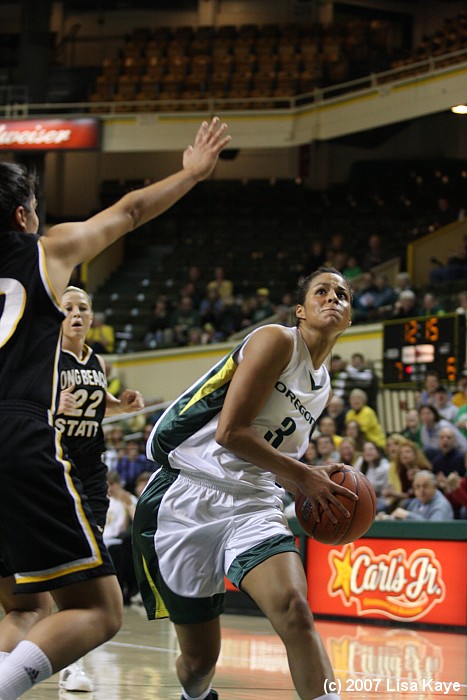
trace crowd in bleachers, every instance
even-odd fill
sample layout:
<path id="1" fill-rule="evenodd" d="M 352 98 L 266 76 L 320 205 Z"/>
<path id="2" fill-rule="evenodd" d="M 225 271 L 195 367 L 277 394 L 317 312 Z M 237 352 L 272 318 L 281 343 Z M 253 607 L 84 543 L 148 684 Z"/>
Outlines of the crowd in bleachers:
<path id="1" fill-rule="evenodd" d="M 318 424 L 318 430 L 311 440 L 303 461 L 315 465 L 343 462 L 361 470 L 371 482 L 376 492 L 378 519 L 415 519 L 438 520 L 467 518 L 467 375 L 462 376 L 453 392 L 441 384 L 435 373 L 427 373 L 424 390 L 417 395 L 417 407 L 405 412 L 405 428 L 399 433 L 386 434 L 375 409 L 370 406 L 368 397 L 375 399 L 377 392 L 377 380 L 371 367 L 360 353 L 356 353 L 348 364 L 335 355 L 331 368 L 333 398 Z M 293 503 L 288 512 L 293 515 Z"/>
<path id="2" fill-rule="evenodd" d="M 351 465 L 365 473 L 376 491 L 378 519 L 467 519 L 467 373 L 462 374 L 454 389 L 442 385 L 436 372 L 427 371 L 421 392 L 416 393 L 414 409 L 404 410 L 404 427 L 397 433 L 387 433 L 377 413 L 378 379 L 370 362 L 360 353 L 354 353 L 348 363 L 337 354 L 333 356 L 330 368 L 333 397 L 319 421 L 302 461 L 314 465 L 342 462 Z M 139 485 L 144 484 L 158 465 L 145 457 L 146 442 L 158 414 L 145 417 L 141 415 L 107 427 L 105 461 L 123 489 L 125 498 L 136 494 Z M 426 499 L 426 508 L 418 501 L 421 497 Z M 416 482 L 417 474 L 423 483 L 419 488 Z"/>
<path id="3" fill-rule="evenodd" d="M 408 316 L 452 312 L 463 305 L 462 284 L 467 269 L 464 249 L 444 261 L 432 260 L 431 286 L 416 288 L 405 270 L 407 244 L 447 223 L 464 217 L 466 165 L 464 161 L 395 161 L 356 162 L 345 186 L 337 185 L 324 192 L 314 191 L 295 181 L 215 181 L 202 184 L 158 224 L 157 244 L 152 230 L 139 232 L 128 244 L 124 264 L 93 296 L 95 309 L 106 313 L 107 323 L 114 327 L 116 340 L 113 351 L 120 352 L 217 342 L 278 312 L 280 322 L 288 322 L 287 307 L 293 306 L 293 292 L 299 278 L 326 263 L 342 271 L 354 288 L 354 324 Z M 144 183 L 107 181 L 102 186 L 102 205 L 105 207 L 126 189 Z M 392 278 L 374 269 L 389 259 L 397 259 L 401 273 Z M 439 216 L 438 201 L 441 197 L 450 203 L 448 214 Z"/>

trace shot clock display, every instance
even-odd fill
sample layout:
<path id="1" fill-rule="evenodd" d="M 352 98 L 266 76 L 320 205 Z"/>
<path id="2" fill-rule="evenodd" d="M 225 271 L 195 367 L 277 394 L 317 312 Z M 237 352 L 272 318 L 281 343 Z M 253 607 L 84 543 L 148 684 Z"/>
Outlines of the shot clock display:
<path id="1" fill-rule="evenodd" d="M 383 322 L 383 383 L 386 387 L 417 386 L 422 382 L 427 369 L 435 369 L 443 382 L 456 382 L 464 367 L 466 352 L 466 331 L 465 314 L 446 314 L 439 316 L 426 316 Z"/>

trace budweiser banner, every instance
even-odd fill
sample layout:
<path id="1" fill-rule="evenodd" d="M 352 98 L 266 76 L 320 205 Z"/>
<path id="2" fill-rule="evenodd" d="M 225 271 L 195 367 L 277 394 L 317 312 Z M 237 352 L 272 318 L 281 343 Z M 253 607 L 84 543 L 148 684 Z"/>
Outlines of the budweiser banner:
<path id="1" fill-rule="evenodd" d="M 329 548 L 310 539 L 308 543 L 307 567 L 310 606 L 314 613 L 373 619 L 389 619 L 402 622 L 420 622 L 456 626 L 467 625 L 467 568 L 466 543 L 455 541 L 434 541 L 375 539 L 366 538 L 347 545 Z"/>
<path id="2" fill-rule="evenodd" d="M 98 149 L 100 145 L 100 121 L 94 118 L 73 119 L 67 120 L 44 119 L 15 120 L 0 120 L 0 150 L 17 151 L 84 150 Z"/>

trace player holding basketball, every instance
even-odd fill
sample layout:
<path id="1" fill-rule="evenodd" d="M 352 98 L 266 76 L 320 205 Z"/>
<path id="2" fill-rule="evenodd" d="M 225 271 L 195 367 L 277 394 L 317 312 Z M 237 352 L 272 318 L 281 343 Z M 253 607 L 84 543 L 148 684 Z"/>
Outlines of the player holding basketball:
<path id="1" fill-rule="evenodd" d="M 330 381 L 325 362 L 338 338 L 350 324 L 351 291 L 344 277 L 334 269 L 321 268 L 303 281 L 298 291 L 295 329 L 272 324 L 256 330 L 181 396 L 166 411 L 155 426 L 148 442 L 148 456 L 164 465 L 150 481 L 138 503 L 134 523 L 135 566 L 148 618 L 169 617 L 174 622 L 181 650 L 176 665 L 184 699 L 211 700 L 219 696 L 211 687 L 221 643 L 219 617 L 223 609 L 225 575 L 257 603 L 285 644 L 294 685 L 303 700 L 336 699 L 336 694 L 324 694 L 325 681 L 333 678 L 333 672 L 309 610 L 304 569 L 281 506 L 279 483 L 290 491 L 301 490 L 310 498 L 315 513 L 320 505 L 335 523 L 330 504 L 349 515 L 335 495 L 356 496 L 328 478 L 335 465 L 313 468 L 301 462 L 312 430 L 330 397 Z"/>
<path id="2" fill-rule="evenodd" d="M 112 564 L 93 515 L 63 451 L 59 432 L 52 424 L 57 386 L 60 331 L 64 315 L 58 302 L 76 265 L 96 255 L 122 236 L 164 212 L 212 172 L 220 152 L 230 140 L 216 117 L 210 124 L 203 122 L 192 145 L 183 154 L 183 169 L 163 180 L 127 194 L 114 205 L 83 222 L 64 223 L 52 227 L 39 239 L 36 234 L 39 224 L 36 212 L 35 179 L 20 166 L 0 162 L 0 295 L 0 415 L 2 426 L 0 434 L 0 601 L 6 613 L 1 622 L 2 650 L 12 653 L 0 655 L 0 700 L 15 700 L 37 684 L 109 639 L 119 630 L 122 617 L 122 595 Z M 34 605 L 43 591 L 52 591 L 59 612 L 40 619 L 40 605 Z"/>

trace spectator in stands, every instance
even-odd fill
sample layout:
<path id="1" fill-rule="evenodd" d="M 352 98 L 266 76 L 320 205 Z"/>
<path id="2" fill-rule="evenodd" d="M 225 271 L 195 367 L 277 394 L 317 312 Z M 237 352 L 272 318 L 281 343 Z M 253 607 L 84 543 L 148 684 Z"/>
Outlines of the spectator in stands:
<path id="1" fill-rule="evenodd" d="M 340 396 L 333 395 L 328 404 L 323 414 L 330 417 L 334 420 L 336 433 L 341 436 L 344 434 L 345 426 L 345 421 L 346 411 L 345 404 L 343 400 Z"/>
<path id="2" fill-rule="evenodd" d="M 116 368 L 109 362 L 105 360 L 105 368 L 107 383 L 107 391 L 115 397 L 115 399 L 119 397 L 123 390 L 123 386 L 118 372 Z"/>
<path id="3" fill-rule="evenodd" d="M 152 472 L 148 471 L 145 471 L 138 475 L 135 483 L 134 494 L 136 497 L 138 499 L 152 476 Z"/>
<path id="4" fill-rule="evenodd" d="M 447 476 L 440 472 L 436 475 L 438 488 L 441 490 L 450 503 L 453 508 L 456 519 L 467 519 L 467 477 L 461 477 L 458 473 L 454 472 Z"/>
<path id="5" fill-rule="evenodd" d="M 196 327 L 200 327 L 201 323 L 200 317 L 198 311 L 194 308 L 192 298 L 188 296 L 182 296 L 177 307 L 173 313 L 171 319 L 171 324 L 174 336 L 174 342 L 176 346 L 186 346 L 188 342 L 188 332 L 190 328 Z"/>
<path id="6" fill-rule="evenodd" d="M 386 447 L 385 451 L 389 461 L 390 467 L 389 474 L 394 476 L 397 472 L 397 461 L 400 449 L 402 445 L 406 443 L 406 438 L 401 434 L 393 432 L 387 438 L 386 443 Z M 393 480 L 397 477 L 393 476 Z"/>
<path id="7" fill-rule="evenodd" d="M 440 471 L 446 476 L 453 472 L 457 473 L 461 476 L 465 476 L 465 467 L 464 462 L 465 456 L 465 451 L 458 448 L 455 434 L 453 426 L 446 426 L 439 429 L 438 440 L 438 450 L 433 454 L 432 461 L 433 472 L 437 475 Z"/>
<path id="8" fill-rule="evenodd" d="M 148 348 L 167 347 L 171 345 L 173 341 L 173 332 L 171 328 L 171 315 L 165 295 L 163 295 L 156 300 L 153 309 L 153 314 L 148 326 L 145 338 L 145 343 Z"/>
<path id="9" fill-rule="evenodd" d="M 446 265 L 440 265 L 431 271 L 430 276 L 430 283 L 435 284 L 465 279 L 467 276 L 467 233 L 464 237 L 463 248 L 457 253 L 450 254 Z"/>
<path id="10" fill-rule="evenodd" d="M 367 396 L 366 392 L 357 388 L 351 391 L 349 398 L 350 408 L 346 415 L 346 422 L 353 420 L 357 421 L 367 441 L 372 441 L 380 448 L 384 449 L 386 443 L 386 439 L 382 427 L 379 422 L 376 412 L 371 407 L 367 405 Z"/>
<path id="11" fill-rule="evenodd" d="M 449 199 L 445 196 L 440 196 L 437 200 L 437 207 L 432 224 L 433 230 L 441 227 L 453 222 L 458 219 L 458 214 L 455 209 L 451 205 Z"/>
<path id="12" fill-rule="evenodd" d="M 393 287 L 389 283 L 387 275 L 381 273 L 375 276 L 375 282 L 376 292 L 373 299 L 373 308 L 369 311 L 368 318 L 370 320 L 384 319 L 389 318 L 393 311 L 396 298 Z"/>
<path id="13" fill-rule="evenodd" d="M 214 287 L 207 288 L 206 293 L 200 303 L 198 311 L 202 325 L 209 323 L 216 329 L 221 328 L 221 319 L 223 308 L 223 304 L 217 288 L 213 286 Z"/>
<path id="14" fill-rule="evenodd" d="M 119 459 L 124 453 L 126 448 L 126 444 L 124 440 L 124 432 L 123 427 L 119 424 L 113 424 L 106 432 L 105 436 L 106 450 L 103 459 L 109 470 L 115 469 L 117 463 Z"/>
<path id="15" fill-rule="evenodd" d="M 436 393 L 441 384 L 440 382 L 439 373 L 435 370 L 427 370 L 423 380 L 423 389 L 420 395 L 416 396 L 416 402 L 418 407 L 424 405 L 430 404 L 431 405 L 435 405 L 436 399 Z"/>
<path id="16" fill-rule="evenodd" d="M 311 465 L 317 465 L 321 462 L 318 454 L 316 440 L 310 440 L 307 448 L 301 460 L 303 463 Z"/>
<path id="17" fill-rule="evenodd" d="M 464 404 L 458 411 L 455 419 L 454 424 L 458 430 L 462 433 L 462 434 L 467 440 L 467 404 Z"/>
<path id="18" fill-rule="evenodd" d="M 288 327 L 292 325 L 291 320 L 291 311 L 290 307 L 280 304 L 276 309 L 276 323 Z"/>
<path id="19" fill-rule="evenodd" d="M 354 388 L 362 389 L 366 393 L 368 405 L 376 411 L 376 401 L 378 390 L 378 378 L 371 365 L 365 359 L 364 355 L 359 352 L 354 352 L 351 357 L 350 361 L 347 365 L 345 369 L 347 376 L 346 388 L 345 395 L 349 395 Z"/>
<path id="20" fill-rule="evenodd" d="M 455 422 L 458 411 L 457 407 L 450 401 L 450 392 L 445 386 L 441 385 L 436 388 L 433 404 L 441 417 L 453 423 Z"/>
<path id="21" fill-rule="evenodd" d="M 337 267 L 342 273 L 346 264 L 348 252 L 345 248 L 345 239 L 343 234 L 339 232 L 332 235 L 326 250 L 326 255 L 325 266 Z"/>
<path id="22" fill-rule="evenodd" d="M 422 315 L 443 315 L 445 312 L 440 303 L 437 297 L 431 292 L 427 292 L 423 295 L 422 302 L 421 311 Z"/>
<path id="23" fill-rule="evenodd" d="M 339 446 L 339 453 L 340 461 L 345 464 L 352 466 L 357 469 L 359 469 L 361 465 L 362 459 L 362 455 L 356 448 L 355 442 L 352 438 L 344 437 L 341 442 Z"/>
<path id="24" fill-rule="evenodd" d="M 120 477 L 122 486 L 131 493 L 133 493 L 137 477 L 144 471 L 153 471 L 154 463 L 148 461 L 145 455 L 140 453 L 138 440 L 128 440 L 125 452 L 117 461 L 116 470 Z"/>
<path id="25" fill-rule="evenodd" d="M 378 290 L 375 283 L 375 277 L 373 272 L 368 270 L 363 273 L 362 278 L 359 284 L 353 300 L 353 319 L 355 322 L 368 320 L 371 312 L 374 308 Z"/>
<path id="26" fill-rule="evenodd" d="M 94 315 L 91 327 L 87 335 L 86 340 L 87 345 L 91 347 L 96 353 L 101 354 L 111 353 L 114 351 L 115 341 L 115 333 L 113 327 L 105 322 L 105 314 L 102 312 L 94 312 Z"/>
<path id="27" fill-rule="evenodd" d="M 360 454 L 362 452 L 365 438 L 360 425 L 356 420 L 346 420 L 345 426 L 344 437 L 350 437 L 354 442 L 357 450 Z"/>
<path id="28" fill-rule="evenodd" d="M 195 308 L 198 308 L 201 301 L 204 296 L 205 292 L 205 282 L 203 285 L 202 272 L 202 268 L 198 265 L 189 265 L 186 276 L 186 283 L 190 283 L 192 286 L 192 296 Z"/>
<path id="29" fill-rule="evenodd" d="M 338 449 L 343 437 L 337 434 L 336 429 L 336 424 L 333 418 L 327 415 L 322 415 L 319 421 L 318 426 L 321 435 L 326 435 L 332 438 L 335 449 Z"/>
<path id="30" fill-rule="evenodd" d="M 380 234 L 371 234 L 368 239 L 365 249 L 365 253 L 362 259 L 362 267 L 364 271 L 367 271 L 382 263 L 387 259 L 387 255 L 382 237 Z"/>
<path id="31" fill-rule="evenodd" d="M 138 441 L 138 449 L 141 454 L 146 454 L 146 444 L 150 436 L 152 430 L 154 426 L 154 422 L 148 420 L 144 426 L 141 437 Z"/>
<path id="32" fill-rule="evenodd" d="M 345 405 L 347 401 L 346 389 L 347 375 L 345 371 L 346 364 L 343 358 L 338 354 L 331 355 L 329 371 L 331 380 L 331 385 L 333 396 L 337 396 L 343 399 Z"/>
<path id="33" fill-rule="evenodd" d="M 117 576 L 122 592 L 124 604 L 129 605 L 132 598 L 138 591 L 132 560 L 131 528 L 137 500 L 135 495 L 130 493 L 122 487 L 119 474 L 115 471 L 109 471 L 107 475 L 109 503 L 109 508 L 103 534 L 104 540 L 107 546 L 116 570 Z"/>
<path id="34" fill-rule="evenodd" d="M 407 499 L 414 497 L 413 484 L 413 480 L 416 473 L 422 469 L 430 471 L 432 470 L 431 464 L 420 448 L 410 441 L 404 441 L 399 447 L 395 461 L 394 470 L 391 462 L 390 465 L 387 487 L 383 490 L 383 495 L 387 500 L 389 508 L 392 510 Z"/>
<path id="35" fill-rule="evenodd" d="M 456 389 L 450 401 L 458 408 L 462 408 L 461 407 L 467 404 L 467 375 L 463 375 L 459 378 Z"/>
<path id="36" fill-rule="evenodd" d="M 408 318 L 420 315 L 420 309 L 416 293 L 412 289 L 407 289 L 402 291 L 394 305 L 392 316 L 392 318 Z"/>
<path id="37" fill-rule="evenodd" d="M 260 323 L 264 321 L 274 314 L 275 308 L 270 299 L 270 293 L 269 289 L 265 287 L 261 287 L 256 290 L 256 298 L 257 302 L 256 307 L 253 311 L 251 317 L 252 323 L 255 324 Z"/>
<path id="38" fill-rule="evenodd" d="M 415 291 L 410 275 L 405 270 L 396 274 L 396 281 L 394 289 L 395 294 L 397 299 L 402 291 L 408 290 Z"/>
<path id="39" fill-rule="evenodd" d="M 407 439 L 415 443 L 418 447 L 422 447 L 421 432 L 421 426 L 419 417 L 419 413 L 417 409 L 411 409 L 406 413 L 405 420 L 405 427 L 402 432 L 402 436 Z"/>
<path id="40" fill-rule="evenodd" d="M 222 342 L 225 338 L 221 331 L 216 330 L 216 328 L 210 323 L 205 323 L 202 329 L 201 336 L 201 344 L 203 345 L 215 343 Z"/>
<path id="41" fill-rule="evenodd" d="M 444 419 L 440 417 L 436 409 L 432 404 L 422 405 L 419 409 L 419 416 L 422 427 L 420 433 L 423 451 L 432 463 L 439 447 L 439 433 L 444 428 L 450 429 L 455 435 L 457 448 L 464 452 L 467 448 L 467 441 L 457 428 Z"/>
<path id="42" fill-rule="evenodd" d="M 326 250 L 323 241 L 319 239 L 312 240 L 308 254 L 305 256 L 305 260 L 301 271 L 305 277 L 322 266 L 323 266 L 326 260 Z"/>
<path id="43" fill-rule="evenodd" d="M 332 440 L 331 436 L 327 435 L 319 435 L 316 440 L 317 456 L 318 456 L 319 464 L 328 464 L 337 463 L 339 460 L 339 453 L 336 449 Z"/>
<path id="44" fill-rule="evenodd" d="M 383 497 L 383 490 L 388 486 L 389 468 L 389 462 L 377 444 L 371 441 L 366 441 L 363 446 L 362 459 L 358 469 L 366 476 L 374 488 L 377 498 L 377 510 L 383 509 L 387 504 Z"/>
<path id="45" fill-rule="evenodd" d="M 347 259 L 346 265 L 343 271 L 344 275 L 347 279 L 351 281 L 359 276 L 364 272 L 358 261 L 357 257 L 354 255 L 349 255 Z"/>
<path id="46" fill-rule="evenodd" d="M 242 312 L 241 307 L 232 295 L 222 300 L 221 321 L 220 331 L 225 339 L 226 338 L 240 330 L 242 321 Z"/>
<path id="47" fill-rule="evenodd" d="M 405 508 L 398 507 L 389 515 L 384 514 L 386 518 L 397 520 L 441 521 L 454 519 L 454 513 L 451 505 L 445 496 L 437 489 L 436 478 L 433 473 L 427 470 L 421 470 L 416 473 L 413 482 L 413 486 L 415 497 L 406 503 Z"/>
<path id="48" fill-rule="evenodd" d="M 233 282 L 225 277 L 225 269 L 221 266 L 217 266 L 214 271 L 214 278 L 209 282 L 207 286 L 207 290 L 212 289 L 212 288 L 217 289 L 220 300 L 224 299 L 233 295 Z"/>

